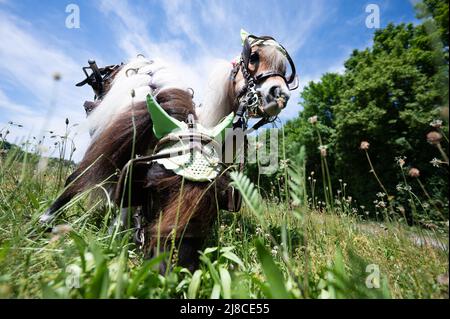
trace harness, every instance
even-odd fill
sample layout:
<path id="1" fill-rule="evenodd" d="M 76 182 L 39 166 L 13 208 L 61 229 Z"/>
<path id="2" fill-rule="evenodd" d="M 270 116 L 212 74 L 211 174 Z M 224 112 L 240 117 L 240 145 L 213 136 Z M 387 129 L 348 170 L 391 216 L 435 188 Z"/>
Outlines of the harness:
<path id="1" fill-rule="evenodd" d="M 271 77 L 280 77 L 283 79 L 290 90 L 295 90 L 298 86 L 298 79 L 293 61 L 286 49 L 273 38 L 269 36 L 263 36 L 259 37 L 252 35 L 242 34 L 245 31 L 241 30 L 241 34 L 243 38 L 243 47 L 239 61 L 234 64 L 230 79 L 234 82 L 240 69 L 246 82 L 244 86 L 237 96 L 238 107 L 234 124 L 234 128 L 240 128 L 246 131 L 248 124 L 248 116 L 262 118 L 252 127 L 252 131 L 257 129 L 264 125 L 275 121 L 278 116 L 272 116 L 266 112 L 267 110 L 262 105 L 261 98 L 256 89 L 256 85 Z M 275 70 L 266 71 L 258 74 L 252 75 L 249 69 L 249 62 L 252 51 L 252 47 L 260 45 L 268 45 L 276 47 L 286 58 L 291 68 L 291 73 L 288 78 L 283 74 Z"/>
<path id="2" fill-rule="evenodd" d="M 77 88 L 83 86 L 87 84 L 91 86 L 95 94 L 94 101 L 85 101 L 83 106 L 87 115 L 89 115 L 98 105 L 108 90 L 109 86 L 110 86 L 115 75 L 123 65 L 123 63 L 114 65 L 109 65 L 102 68 L 99 68 L 94 60 L 89 60 L 88 62 L 89 66 L 81 68 L 86 76 L 86 78 L 80 82 L 76 84 Z M 91 71 L 89 74 L 87 70 Z"/>
<path id="3" fill-rule="evenodd" d="M 187 180 L 197 182 L 210 182 L 216 179 L 228 166 L 221 161 L 220 152 L 222 145 L 216 140 L 225 139 L 226 130 L 231 129 L 235 113 L 231 113 L 212 129 L 208 129 L 195 122 L 193 115 L 189 114 L 187 123 L 183 122 L 171 117 L 158 103 L 152 94 L 147 94 L 147 107 L 153 123 L 153 133 L 159 140 L 153 151 L 152 155 L 139 157 L 129 161 L 121 171 L 115 193 L 116 202 L 120 203 L 131 167 L 150 166 L 157 163 Z M 134 238 L 137 243 L 141 248 L 145 241 L 145 225 L 152 222 L 140 213 L 132 215 L 136 225 Z M 228 199 L 227 207 L 220 207 L 233 211 L 239 211 L 241 203 L 241 199 L 232 187 L 227 193 Z"/>

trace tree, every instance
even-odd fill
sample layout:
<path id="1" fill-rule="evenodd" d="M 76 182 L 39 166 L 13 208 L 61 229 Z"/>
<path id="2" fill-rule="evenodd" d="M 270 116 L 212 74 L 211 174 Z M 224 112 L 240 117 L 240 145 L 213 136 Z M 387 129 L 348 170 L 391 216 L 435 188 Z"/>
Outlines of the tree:
<path id="1" fill-rule="evenodd" d="M 361 141 L 366 140 L 371 143 L 370 151 L 376 170 L 384 182 L 389 192 L 396 193 L 396 185 L 403 180 L 400 169 L 393 159 L 398 156 L 406 156 L 408 165 L 418 166 L 422 173 L 423 178 L 429 181 L 426 186 L 445 200 L 448 196 L 448 173 L 443 174 L 430 165 L 430 160 L 439 154 L 435 147 L 427 143 L 425 136 L 431 129 L 429 123 L 439 117 L 439 108 L 448 104 L 448 42 L 439 40 L 448 36 L 448 5 L 446 1 L 428 0 L 420 6 L 419 16 L 427 19 L 423 24 L 415 26 L 411 24 L 390 25 L 375 32 L 373 47 L 360 51 L 356 49 L 345 63 L 345 71 L 343 75 L 325 74 L 318 83 L 310 83 L 301 94 L 303 110 L 297 118 L 287 123 L 286 128 L 287 138 L 294 154 L 297 145 L 305 145 L 309 161 L 308 168 L 317 170 L 319 160 L 317 148 L 318 142 L 308 118 L 317 114 L 319 121 L 317 127 L 323 138 L 329 145 L 328 159 L 335 178 L 340 177 L 347 181 L 350 193 L 362 204 L 370 206 L 380 188 L 376 181 L 370 177 L 368 164 L 364 154 L 357 149 Z M 439 25 L 439 28 L 430 28 L 430 24 Z M 396 196 L 401 202 L 402 196 Z M 447 11 L 447 17 L 442 16 Z"/>

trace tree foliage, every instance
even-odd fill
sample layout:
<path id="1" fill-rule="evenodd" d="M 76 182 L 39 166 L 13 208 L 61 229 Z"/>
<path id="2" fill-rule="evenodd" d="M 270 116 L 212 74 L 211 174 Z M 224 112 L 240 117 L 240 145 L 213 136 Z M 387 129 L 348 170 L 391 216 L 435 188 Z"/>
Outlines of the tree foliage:
<path id="1" fill-rule="evenodd" d="M 415 26 L 411 24 L 390 25 L 375 32 L 372 47 L 364 50 L 354 50 L 345 64 L 345 72 L 341 74 L 324 74 L 318 83 L 310 82 L 301 94 L 303 110 L 296 119 L 289 121 L 285 128 L 290 147 L 290 153 L 294 154 L 299 145 L 305 145 L 308 157 L 308 169 L 317 171 L 320 163 L 316 130 L 321 134 L 323 144 L 328 146 L 327 160 L 336 178 L 343 178 L 348 184 L 350 193 L 362 203 L 369 204 L 380 189 L 375 180 L 371 178 L 367 161 L 363 152 L 358 150 L 361 141 L 365 140 L 370 142 L 370 152 L 376 170 L 389 190 L 395 193 L 396 186 L 402 179 L 401 170 L 394 160 L 397 156 L 406 156 L 408 165 L 419 168 L 429 190 L 440 197 L 443 204 L 448 196 L 448 171 L 435 169 L 430 163 L 433 157 L 439 157 L 439 152 L 435 146 L 426 142 L 426 134 L 433 129 L 429 124 L 435 119 L 439 118 L 440 107 L 448 106 L 448 2 L 444 0 L 427 0 L 417 6 L 418 17 L 426 19 L 422 24 Z M 309 123 L 308 119 L 316 114 L 319 121 L 315 126 Z M 448 128 L 444 126 L 444 130 L 448 134 Z"/>

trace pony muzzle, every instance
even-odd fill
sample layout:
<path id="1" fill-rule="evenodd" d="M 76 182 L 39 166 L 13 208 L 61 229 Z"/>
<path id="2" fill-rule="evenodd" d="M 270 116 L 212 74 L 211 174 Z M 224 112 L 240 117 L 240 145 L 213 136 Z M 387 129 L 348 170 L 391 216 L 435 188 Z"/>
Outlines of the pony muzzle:
<path id="1" fill-rule="evenodd" d="M 286 106 L 289 99 L 290 98 L 283 94 L 279 94 L 278 96 L 272 99 L 261 107 L 262 112 L 271 117 L 273 116 L 277 116 Z"/>

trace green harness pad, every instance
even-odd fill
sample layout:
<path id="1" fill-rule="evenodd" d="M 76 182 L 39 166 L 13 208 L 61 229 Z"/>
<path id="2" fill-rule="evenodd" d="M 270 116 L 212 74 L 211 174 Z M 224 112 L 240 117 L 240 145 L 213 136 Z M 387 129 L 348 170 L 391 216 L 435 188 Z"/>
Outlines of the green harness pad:
<path id="1" fill-rule="evenodd" d="M 222 170 L 220 155 L 214 147 L 213 143 L 204 142 L 200 148 L 191 148 L 188 141 L 180 139 L 178 142 L 173 142 L 162 149 L 156 154 L 174 154 L 170 157 L 154 160 L 159 164 L 190 181 L 203 182 L 214 180 Z M 147 97 L 147 105 L 153 124 L 153 132 L 158 139 L 171 135 L 176 138 L 183 135 L 189 135 L 193 133 L 205 135 L 212 139 L 224 141 L 228 129 L 232 127 L 234 116 L 232 112 L 213 128 L 209 129 L 197 124 L 193 128 L 189 128 L 187 124 L 171 117 L 157 102 L 153 96 L 149 94 Z"/>

